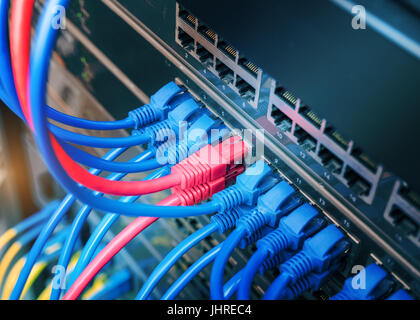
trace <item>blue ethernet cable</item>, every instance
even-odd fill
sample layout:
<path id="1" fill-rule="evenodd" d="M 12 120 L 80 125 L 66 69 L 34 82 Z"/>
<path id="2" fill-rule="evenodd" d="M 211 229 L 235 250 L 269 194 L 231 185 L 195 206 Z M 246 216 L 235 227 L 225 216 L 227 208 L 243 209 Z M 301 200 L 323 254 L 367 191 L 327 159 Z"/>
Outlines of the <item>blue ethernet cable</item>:
<path id="1" fill-rule="evenodd" d="M 60 123 L 75 127 L 93 130 L 110 130 L 134 128 L 137 129 L 156 121 L 164 119 L 168 111 L 171 107 L 169 102 L 179 94 L 185 91 L 183 87 L 178 87 L 174 82 L 170 82 L 153 95 L 149 104 L 131 111 L 128 117 L 122 120 L 112 121 L 96 121 L 74 117 L 60 112 L 48 106 L 45 106 L 48 117 Z M 9 0 L 2 0 L 0 4 L 0 21 L 1 25 L 0 40 L 0 69 L 2 77 L 0 84 L 4 87 L 2 99 L 11 109 L 14 113 L 22 119 L 24 119 L 14 85 L 14 81 L 11 68 L 9 50 L 7 38 L 7 25 Z"/>
<path id="2" fill-rule="evenodd" d="M 112 121 L 94 121 L 71 116 L 60 112 L 50 107 L 46 106 L 46 113 L 48 117 L 63 124 L 69 125 L 69 126 L 93 130 L 107 130 L 126 129 L 131 128 L 138 129 L 157 121 L 160 121 L 166 118 L 168 112 L 174 108 L 177 104 L 172 103 L 176 101 L 178 103 L 183 101 L 183 96 L 189 97 L 189 95 L 181 95 L 185 92 L 185 88 L 180 87 L 173 82 L 169 82 L 152 95 L 150 103 L 129 112 L 128 117 L 122 120 Z"/>
<path id="3" fill-rule="evenodd" d="M 48 218 L 54 209 L 58 206 L 59 202 L 58 200 L 55 200 L 46 205 L 43 209 L 34 214 L 30 216 L 13 227 L 7 230 L 0 238 L 0 257 L 3 252 L 3 248 L 5 248 L 7 244 L 22 233 L 44 221 Z"/>
<path id="4" fill-rule="evenodd" d="M 98 137 L 85 135 L 74 132 L 69 131 L 65 129 L 58 127 L 50 123 L 47 124 L 49 130 L 58 138 L 67 142 L 85 146 L 93 147 L 98 148 L 107 148 L 128 147 L 141 145 L 150 141 L 150 138 L 146 135 L 133 135 L 125 137 L 108 138 L 102 137 Z"/>
<path id="5" fill-rule="evenodd" d="M 330 269 L 345 254 L 349 247 L 349 243 L 344 237 L 343 233 L 334 225 L 329 225 L 304 242 L 303 249 L 280 266 L 280 270 L 281 274 L 276 278 L 266 292 L 263 298 L 265 300 L 275 300 L 280 296 L 289 285 L 293 285 L 300 280 L 312 272 L 323 272 Z"/>
<path id="6" fill-rule="evenodd" d="M 289 259 L 293 256 L 293 252 L 289 251 L 283 251 L 276 255 L 268 257 L 261 266 L 258 273 L 262 274 L 267 271 L 273 269 Z M 224 299 L 230 299 L 235 293 L 238 288 L 243 277 L 243 273 L 245 268 L 244 268 L 239 271 L 227 281 L 223 287 L 223 291 Z"/>
<path id="7" fill-rule="evenodd" d="M 8 16 L 9 0 L 2 0 L 0 3 L 0 75 L 0 79 L 3 85 L 4 89 L 4 95 L 3 99 L 8 101 L 4 101 L 8 106 L 19 118 L 24 119 L 24 118 L 17 95 L 14 83 L 13 73 L 11 67 L 9 50 L 8 39 Z"/>
<path id="8" fill-rule="evenodd" d="M 223 243 L 220 243 L 215 247 L 210 250 L 193 263 L 171 286 L 165 293 L 160 300 L 171 300 L 175 299 L 185 286 L 199 273 L 207 266 L 212 262 L 213 262 L 217 255 L 220 251 L 222 247 Z"/>
<path id="9" fill-rule="evenodd" d="M 242 269 L 233 276 L 224 284 L 223 288 L 223 292 L 224 300 L 229 300 L 235 293 L 240 283 L 242 275 L 243 269 Z"/>
<path id="10" fill-rule="evenodd" d="M 361 271 L 364 275 L 356 275 L 357 279 L 364 282 L 363 285 L 354 286 L 353 281 L 354 277 L 346 279 L 344 286 L 342 290 L 334 296 L 329 299 L 332 300 L 374 300 L 383 298 L 390 290 L 392 287 L 392 282 L 389 277 L 388 273 L 376 264 L 371 264 Z"/>
<path id="11" fill-rule="evenodd" d="M 258 161 L 243 173 L 237 177 L 236 184 L 218 193 L 213 196 L 212 202 L 217 203 L 220 209 L 218 214 L 212 216 L 211 223 L 192 234 L 176 246 L 159 264 L 154 270 L 141 289 L 136 298 L 136 299 L 143 300 L 147 299 L 154 288 L 162 278 L 183 254 L 210 234 L 216 231 L 223 233 L 234 227 L 236 222 L 243 213 L 239 210 L 235 210 L 241 205 L 247 205 L 251 207 L 256 204 L 258 196 L 270 189 L 278 180 L 268 165 L 263 161 Z"/>
<path id="12" fill-rule="evenodd" d="M 87 204 L 99 210 L 131 216 L 140 216 L 146 211 L 150 216 L 163 217 L 181 217 L 214 213 L 218 211 L 218 205 L 212 201 L 201 205 L 188 207 L 172 207 L 158 206 L 139 203 L 122 203 L 118 200 L 97 196 L 76 183 L 73 179 L 70 178 L 58 160 L 53 150 L 49 136 L 49 132 L 47 127 L 48 123 L 45 112 L 45 99 L 46 85 L 48 74 L 48 69 L 53 47 L 56 37 L 57 30 L 52 27 L 50 22 L 54 15 L 54 9 L 58 6 L 67 7 L 69 0 L 47 0 L 38 20 L 33 44 L 31 48 L 30 67 L 30 98 L 34 125 L 36 133 L 35 137 L 39 149 L 49 170 L 57 181 L 70 193 L 82 202 Z M 16 298 L 17 294 L 11 296 Z"/>
<path id="13" fill-rule="evenodd" d="M 60 143 L 64 150 L 76 161 L 86 166 L 111 172 L 126 173 L 134 173 L 147 171 L 151 170 L 156 169 L 162 166 L 159 161 L 154 158 L 145 160 L 141 162 L 120 162 L 108 161 L 90 154 L 72 146 L 66 143 Z M 149 148 L 150 157 L 154 154 L 153 150 Z"/>
<path id="14" fill-rule="evenodd" d="M 252 255 L 245 268 L 238 292 L 238 299 L 242 300 L 246 300 L 250 299 L 250 294 L 253 278 L 265 260 L 271 256 L 277 255 L 284 250 L 289 250 L 296 251 L 300 249 L 305 239 L 311 236 L 322 228 L 325 221 L 318 217 L 318 213 L 316 209 L 309 204 L 305 203 L 286 216 L 280 219 L 279 227 L 261 239 L 257 241 L 257 251 Z"/>
<path id="15" fill-rule="evenodd" d="M 73 251 L 75 245 L 82 228 L 88 216 L 92 209 L 85 205 L 79 210 L 72 224 L 72 227 L 68 237 L 63 247 L 63 249 L 58 262 L 58 265 L 64 267 L 62 268 L 67 269 L 68 264 L 70 261 Z M 133 162 L 137 162 L 146 160 L 153 154 L 149 151 L 145 151 L 132 159 Z M 61 292 L 61 288 L 53 288 L 51 292 L 51 300 L 55 300 L 59 298 Z M 109 176 L 108 179 L 113 180 L 119 180 L 123 178 L 125 174 L 114 173 Z M 95 192 L 99 195 L 101 193 Z"/>
<path id="16" fill-rule="evenodd" d="M 97 249 L 101 242 L 107 232 L 119 217 L 119 214 L 114 214 L 108 213 L 101 220 L 92 233 L 85 245 L 82 251 L 74 269 L 71 275 L 70 287 L 83 270 L 89 263 L 94 256 L 97 251 Z M 168 166 L 166 166 L 152 173 L 143 180 L 150 180 L 158 178 L 166 175 L 170 173 L 170 170 Z M 128 196 L 127 197 L 123 197 L 119 200 L 126 203 L 132 202 L 138 200 L 141 196 Z M 84 205 L 81 210 L 90 210 L 93 209 L 86 205 Z"/>
<path id="17" fill-rule="evenodd" d="M 45 106 L 47 116 L 51 119 L 63 124 L 73 127 L 91 130 L 112 130 L 127 129 L 135 127 L 135 121 L 130 117 L 121 120 L 109 121 L 97 121 L 80 118 L 65 114 L 52 108 L 48 106 Z"/>
<path id="18" fill-rule="evenodd" d="M 146 143 L 162 142 L 169 137 L 175 137 L 179 130 L 179 125 L 184 123 L 188 124 L 196 117 L 200 107 L 191 97 L 183 101 L 175 108 L 168 113 L 167 119 L 133 132 L 131 136 L 125 137 L 109 138 L 89 136 L 69 131 L 49 123 L 48 124 L 49 129 L 58 139 L 71 143 L 86 146 L 101 148 L 127 147 L 139 145 Z"/>
<path id="19" fill-rule="evenodd" d="M 29 275 L 40 254 L 41 254 L 44 247 L 49 238 L 57 226 L 64 217 L 69 209 L 76 199 L 72 194 L 68 194 L 61 202 L 58 208 L 54 212 L 42 230 L 31 249 L 12 292 L 10 296 L 10 300 L 17 300 L 20 296 Z M 121 148 L 117 149 L 114 149 L 107 153 L 104 157 L 110 160 L 116 158 L 123 153 L 127 149 Z M 91 174 L 99 174 L 100 170 L 91 170 Z"/>
<path id="20" fill-rule="evenodd" d="M 199 109 L 198 104 L 191 99 L 184 101 L 174 109 L 168 113 L 167 125 L 160 123 L 147 127 L 141 130 L 152 137 L 154 148 L 154 156 L 161 146 L 168 149 L 168 157 L 172 156 L 169 163 L 174 164 L 188 156 L 191 152 L 188 147 L 194 144 L 188 140 L 198 141 L 198 146 L 203 146 L 209 142 L 208 136 L 213 128 L 218 125 L 223 128 L 219 123 L 204 112 L 200 115 L 194 115 Z M 64 142 L 60 142 L 62 146 L 67 153 L 71 155 L 73 159 L 82 164 L 90 167 L 115 172 L 119 172 L 130 173 L 146 171 L 158 168 L 167 163 L 165 159 L 157 159 L 157 157 L 140 162 L 119 162 L 109 161 L 99 158 L 72 146 Z M 186 137 L 183 138 L 189 142 L 182 143 L 186 148 L 182 148 L 181 143 L 177 144 L 175 139 L 165 142 L 164 141 L 165 130 L 171 128 L 171 133 L 175 134 L 174 139 L 178 137 L 179 130 L 178 125 L 184 121 L 187 123 L 186 128 L 188 130 L 183 130 Z M 188 139 L 187 132 L 191 132 L 198 127 L 202 132 L 208 135 L 198 137 L 193 137 L 196 139 Z M 180 154 L 183 150 L 182 159 L 179 159 Z M 187 121 L 192 118 L 191 126 Z M 173 159 L 175 154 L 179 156 Z"/>
<path id="21" fill-rule="evenodd" d="M 257 239 L 264 226 L 276 227 L 281 216 L 285 215 L 299 205 L 301 199 L 294 198 L 295 190 L 285 181 L 281 181 L 263 195 L 258 198 L 258 207 L 250 213 L 243 216 L 237 221 L 236 228 L 228 237 L 224 242 L 223 248 L 215 261 L 211 272 L 210 283 L 211 299 L 223 300 L 223 279 L 225 266 L 231 254 L 234 250 L 244 238 L 252 236 Z"/>
<path id="22" fill-rule="evenodd" d="M 146 300 L 153 290 L 157 284 L 161 279 L 169 270 L 179 258 L 198 243 L 205 238 L 218 230 L 217 224 L 212 224 L 212 223 L 205 226 L 194 233 L 185 239 L 177 246 L 177 250 L 173 250 L 167 255 L 165 257 L 154 270 L 146 281 L 141 289 L 135 299 L 138 300 Z"/>
<path id="23" fill-rule="evenodd" d="M 93 208 L 86 205 L 83 205 L 77 214 L 73 222 L 71 231 L 67 239 L 58 263 L 58 265 L 62 266 L 66 270 L 72 254 L 75 243 L 88 216 Z M 77 263 L 78 267 L 73 270 L 72 277 L 76 275 L 77 270 L 83 269 L 89 262 L 91 257 L 95 252 L 106 232 L 106 231 L 102 229 L 105 233 L 101 233 L 101 237 L 94 237 L 98 240 L 93 243 L 87 243 L 88 247 L 84 249 Z M 169 171 L 162 169 L 148 176 L 145 180 L 150 180 L 161 176 Z M 61 288 L 53 288 L 50 295 L 51 300 L 57 300 L 60 296 L 61 292 Z M 141 161 L 145 159 L 149 156 L 149 152 L 145 152 L 133 158 L 132 161 Z M 121 180 L 126 174 L 111 174 L 108 179 L 115 180 Z M 140 196 L 134 196 L 132 197 L 123 197 L 119 200 L 123 202 L 136 201 Z M 113 215 L 113 219 L 104 219 L 110 223 L 107 225 L 109 229 L 113 223 L 120 215 Z"/>
<path id="24" fill-rule="evenodd" d="M 302 295 L 306 291 L 315 291 L 319 290 L 324 283 L 328 280 L 330 276 L 342 267 L 342 263 L 336 263 L 330 268 L 323 272 L 312 272 L 298 281 L 292 286 L 287 287 L 283 292 L 278 298 L 282 300 L 292 300 L 297 298 Z"/>
<path id="25" fill-rule="evenodd" d="M 219 138 L 212 135 L 209 141 L 208 136 L 213 128 L 218 128 L 222 130 L 226 127 L 220 125 L 219 121 L 213 119 L 205 113 L 193 122 L 189 130 L 184 131 L 184 140 L 188 141 L 179 145 L 175 143 L 168 148 L 168 163 L 174 164 L 182 160 L 187 157 L 191 146 L 196 147 L 209 143 L 211 144 L 213 140 Z M 75 270 L 72 274 L 72 284 L 75 279 L 87 265 L 91 259 L 95 249 L 98 245 L 107 231 L 117 219 L 119 215 L 111 214 L 107 214 L 101 221 L 89 239 L 76 265 Z M 254 185 L 250 179 L 241 178 L 238 180 L 243 181 L 242 188 L 238 187 L 241 184 L 238 181 L 236 189 L 241 189 L 244 194 L 254 187 L 253 193 L 258 191 L 258 184 L 262 185 L 259 189 L 263 189 L 268 187 L 272 178 L 267 176 L 271 171 L 267 165 L 262 162 L 258 164 L 263 170 L 259 177 L 253 178 Z M 154 179 L 166 175 L 170 173 L 170 165 L 148 176 L 146 180 Z M 119 200 L 123 202 L 129 203 L 137 200 L 139 197 L 135 196 L 133 197 L 124 197 Z M 197 135 L 197 131 L 192 140 L 188 136 L 188 131 L 194 132 L 196 128 L 200 129 L 201 133 Z M 174 112 L 179 111 L 174 109 Z M 218 202 L 225 203 L 220 201 Z"/>
<path id="26" fill-rule="evenodd" d="M 195 262 L 177 279 L 161 298 L 163 300 L 170 300 L 175 299 L 180 292 L 199 272 L 212 262 L 213 262 L 219 253 L 224 243 L 221 243 L 206 253 Z M 231 279 L 227 281 L 223 288 L 224 299 L 229 299 L 234 293 L 239 285 L 240 282 L 243 277 L 243 273 L 244 269 L 242 269 L 234 275 Z M 290 254 L 286 255 L 279 255 L 269 258 L 267 262 L 263 264 L 262 269 L 264 271 L 270 269 L 279 264 L 287 258 L 290 257 Z"/>

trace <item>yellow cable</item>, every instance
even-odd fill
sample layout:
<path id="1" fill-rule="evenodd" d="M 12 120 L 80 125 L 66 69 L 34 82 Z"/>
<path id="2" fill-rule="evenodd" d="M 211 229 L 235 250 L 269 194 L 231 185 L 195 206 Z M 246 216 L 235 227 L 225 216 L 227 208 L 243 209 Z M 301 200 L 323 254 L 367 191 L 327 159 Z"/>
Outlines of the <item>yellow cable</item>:
<path id="1" fill-rule="evenodd" d="M 44 289 L 37 299 L 38 300 L 49 300 L 51 294 L 52 286 L 52 282 L 50 282 L 48 286 Z"/>
<path id="2" fill-rule="evenodd" d="M 51 281 L 48 286 L 44 289 L 37 299 L 38 300 L 49 300 L 51 294 L 52 286 L 52 281 Z M 77 262 L 81 252 L 79 251 L 73 255 L 68 267 L 69 271 L 69 275 L 71 272 L 74 268 Z"/>
<path id="3" fill-rule="evenodd" d="M 13 260 L 22 248 L 21 244 L 18 242 L 14 242 L 6 252 L 3 258 L 0 262 L 0 287 L 2 286 L 4 278 L 9 267 Z"/>
<path id="4" fill-rule="evenodd" d="M 1 298 L 3 300 L 7 300 L 16 282 L 20 272 L 24 265 L 26 261 L 26 258 L 22 258 L 18 260 L 18 261 L 13 267 L 10 272 L 6 280 Z"/>
<path id="5" fill-rule="evenodd" d="M 7 230 L 4 234 L 0 236 L 0 253 L 6 245 L 17 235 L 17 231 L 14 228 L 10 228 L 12 229 Z"/>
<path id="6" fill-rule="evenodd" d="M 24 298 L 26 294 L 31 287 L 35 282 L 44 269 L 47 267 L 48 263 L 44 262 L 39 262 L 34 265 L 34 267 L 31 272 L 26 283 L 22 292 L 21 297 L 23 297 Z"/>
<path id="7" fill-rule="evenodd" d="M 82 299 L 84 300 L 88 300 L 98 292 L 103 289 L 104 286 L 107 279 L 107 275 L 102 273 L 95 278 L 94 282 L 90 288 L 83 294 Z"/>
<path id="8" fill-rule="evenodd" d="M 18 262 L 13 268 L 9 274 L 6 281 L 2 295 L 2 300 L 6 300 L 9 299 L 11 293 L 17 280 L 21 270 L 23 268 L 26 258 L 21 258 Z M 48 264 L 45 262 L 37 262 L 34 266 L 22 291 L 21 297 L 24 297 L 30 288 Z"/>

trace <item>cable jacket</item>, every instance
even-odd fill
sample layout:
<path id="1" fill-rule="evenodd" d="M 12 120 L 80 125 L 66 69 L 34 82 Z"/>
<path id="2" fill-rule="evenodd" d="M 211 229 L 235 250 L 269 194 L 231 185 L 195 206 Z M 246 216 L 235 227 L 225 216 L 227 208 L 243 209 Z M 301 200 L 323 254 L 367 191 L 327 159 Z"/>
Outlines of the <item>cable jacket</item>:
<path id="1" fill-rule="evenodd" d="M 250 300 L 250 293 L 253 279 L 261 266 L 268 256 L 268 250 L 258 249 L 251 257 L 243 271 L 243 273 L 239 287 L 238 292 L 238 300 Z"/>
<path id="2" fill-rule="evenodd" d="M 202 256 L 189 267 L 171 286 L 162 297 L 161 300 L 171 300 L 175 299 L 185 286 L 198 274 L 215 259 L 217 255 L 220 251 L 222 247 L 222 242 Z"/>
<path id="3" fill-rule="evenodd" d="M 242 278 L 243 273 L 243 269 L 242 269 L 234 275 L 231 279 L 229 279 L 223 287 L 223 291 L 224 299 L 227 300 L 231 298 L 234 294 L 239 286 L 240 282 Z"/>
<path id="4" fill-rule="evenodd" d="M 235 229 L 223 243 L 222 249 L 219 255 L 217 256 L 212 269 L 210 279 L 210 289 L 211 299 L 216 300 L 224 300 L 223 290 L 224 270 L 228 260 L 231 254 L 238 245 L 239 243 L 247 234 L 246 229 L 239 226 Z"/>
<path id="5" fill-rule="evenodd" d="M 136 236 L 159 218 L 147 217 L 141 217 L 136 219 L 131 223 L 122 231 L 116 236 L 112 240 L 104 249 L 99 252 L 97 256 L 93 259 L 80 275 L 69 289 L 63 298 L 65 300 L 76 300 L 89 283 L 100 270 L 127 244 Z M 178 197 L 170 196 L 162 201 L 158 205 L 179 205 Z"/>
<path id="6" fill-rule="evenodd" d="M 111 172 L 128 173 L 134 173 L 147 171 L 151 170 L 156 169 L 162 166 L 156 159 L 149 159 L 138 162 L 128 161 L 130 162 L 119 162 L 106 160 L 95 156 L 88 153 L 84 151 L 74 147 L 69 144 L 63 142 L 61 145 L 68 154 L 71 154 L 73 159 L 83 165 L 93 168 L 95 168 Z M 149 158 L 155 153 L 149 150 L 150 155 Z"/>
<path id="7" fill-rule="evenodd" d="M 74 127 L 92 130 L 111 130 L 126 129 L 134 127 L 135 124 L 132 118 L 128 117 L 122 120 L 112 121 L 95 121 L 71 116 L 60 112 L 48 106 L 45 106 L 46 110 L 46 115 L 50 118 L 58 122 Z"/>
<path id="8" fill-rule="evenodd" d="M 182 256 L 195 245 L 208 236 L 217 231 L 217 225 L 213 223 L 210 223 L 194 233 L 189 236 L 181 242 L 173 249 L 165 257 L 153 271 L 152 273 L 146 281 L 136 297 L 136 300 L 145 300 L 149 297 L 151 293 L 158 283 L 162 278 L 178 260 Z"/>
<path id="9" fill-rule="evenodd" d="M 61 128 L 50 123 L 48 123 L 48 127 L 50 131 L 58 138 L 67 142 L 85 146 L 93 147 L 98 148 L 109 148 L 126 147 L 139 146 L 150 141 L 149 135 L 143 134 L 139 134 L 123 137 L 110 138 L 108 137 L 98 137 L 85 135 L 74 132 Z"/>
<path id="10" fill-rule="evenodd" d="M 283 273 L 281 274 L 275 279 L 266 292 L 263 298 L 263 300 L 276 300 L 287 287 L 291 279 L 288 273 Z"/>

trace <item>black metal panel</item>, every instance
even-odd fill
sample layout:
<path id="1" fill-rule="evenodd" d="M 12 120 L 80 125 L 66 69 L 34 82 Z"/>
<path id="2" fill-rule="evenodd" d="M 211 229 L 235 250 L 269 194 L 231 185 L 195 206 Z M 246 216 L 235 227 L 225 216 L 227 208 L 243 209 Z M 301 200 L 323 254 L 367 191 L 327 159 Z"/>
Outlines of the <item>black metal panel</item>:
<path id="1" fill-rule="evenodd" d="M 420 61 L 369 27 L 365 30 L 354 30 L 351 26 L 352 16 L 334 4 L 328 1 L 287 0 L 245 1 L 203 1 L 181 0 L 188 9 L 248 56 L 319 114 L 324 117 L 344 135 L 352 139 L 376 159 L 407 181 L 416 191 L 420 190 L 420 174 L 417 148 L 420 144 L 419 120 L 420 110 L 419 105 Z"/>

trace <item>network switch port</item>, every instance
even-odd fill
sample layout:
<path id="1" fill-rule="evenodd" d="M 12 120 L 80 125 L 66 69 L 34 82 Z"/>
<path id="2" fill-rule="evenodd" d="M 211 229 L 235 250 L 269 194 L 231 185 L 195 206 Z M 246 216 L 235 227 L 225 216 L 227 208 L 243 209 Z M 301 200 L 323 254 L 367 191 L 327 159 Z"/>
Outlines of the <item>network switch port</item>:
<path id="1" fill-rule="evenodd" d="M 206 39 L 212 44 L 215 45 L 217 40 L 217 36 L 215 32 L 210 29 L 206 26 L 204 25 L 200 25 L 198 28 L 198 32 Z"/>
<path id="2" fill-rule="evenodd" d="M 216 64 L 215 69 L 218 74 L 220 78 L 228 84 L 233 84 L 234 80 L 234 74 L 233 70 L 228 67 L 227 65 L 220 61 L 221 60 L 216 59 Z"/>
<path id="3" fill-rule="evenodd" d="M 319 151 L 318 156 L 321 160 L 322 164 L 324 165 L 327 170 L 335 174 L 340 175 L 341 172 L 343 167 L 343 161 L 341 160 L 337 157 L 329 150 L 325 147 L 321 145 Z"/>
<path id="4" fill-rule="evenodd" d="M 284 132 L 291 131 L 292 127 L 293 124 L 291 119 L 280 110 L 280 109 L 273 105 L 271 110 L 271 114 L 270 115 L 273 120 L 275 125 L 282 131 Z"/>
<path id="5" fill-rule="evenodd" d="M 394 205 L 390 213 L 390 217 L 392 218 L 393 223 L 400 232 L 405 236 L 417 236 L 420 229 L 420 225 L 418 224 L 400 208 L 395 205 Z"/>
<path id="6" fill-rule="evenodd" d="M 214 57 L 212 54 L 201 45 L 199 44 L 197 44 L 197 48 L 196 53 L 201 63 L 202 63 L 205 65 L 213 65 Z"/>
<path id="7" fill-rule="evenodd" d="M 368 182 L 352 169 L 349 167 L 347 167 L 344 174 L 344 178 L 346 179 L 347 183 L 348 186 L 359 196 L 365 196 L 369 194 L 371 189 L 371 184 Z"/>
<path id="8" fill-rule="evenodd" d="M 197 23 L 197 18 L 195 17 L 186 10 L 185 11 L 184 9 L 179 11 L 179 17 L 193 28 L 195 28 Z"/>
<path id="9" fill-rule="evenodd" d="M 399 181 L 395 182 L 392 192 L 384 213 L 384 217 L 389 223 L 395 227 L 397 232 L 402 236 L 411 240 L 416 246 L 420 248 L 420 215 L 418 207 L 406 198 L 405 193 L 408 191 L 405 186 Z"/>
<path id="10" fill-rule="evenodd" d="M 296 137 L 298 143 L 305 151 L 310 152 L 314 152 L 317 144 L 316 139 L 314 139 L 311 135 L 298 125 L 295 125 L 295 128 L 293 133 L 294 137 Z"/>
<path id="11" fill-rule="evenodd" d="M 246 81 L 238 76 L 237 75 L 236 83 L 235 85 L 241 97 L 248 100 L 249 102 L 253 102 L 255 99 L 256 93 L 256 89 Z"/>
<path id="12" fill-rule="evenodd" d="M 288 137 L 306 151 L 326 169 L 334 174 L 340 182 L 347 186 L 355 196 L 359 196 L 364 201 L 370 205 L 373 201 L 378 184 L 381 177 L 382 167 L 377 165 L 369 158 L 359 148 L 355 148 L 353 142 L 343 137 L 338 131 L 328 124 L 326 120 L 321 118 L 299 99 L 296 98 L 282 86 L 274 82 L 270 91 L 268 114 L 267 118 L 273 122 L 279 129 L 286 132 Z M 292 131 L 290 135 L 287 131 L 290 127 Z M 344 168 L 349 168 L 348 171 L 343 171 Z M 286 121 L 288 118 L 291 122 L 291 124 Z"/>
<path id="13" fill-rule="evenodd" d="M 194 39 L 183 30 L 180 28 L 178 28 L 178 35 L 177 37 L 179 42 L 184 49 L 189 50 L 194 50 Z"/>
<path id="14" fill-rule="evenodd" d="M 257 109 L 263 72 L 264 71 L 244 56 L 228 42 L 220 38 L 213 30 L 209 28 L 186 10 L 177 5 L 177 14 L 176 25 L 178 32 L 177 41 L 185 50 L 195 53 L 191 55 L 196 58 L 221 80 L 230 85 L 230 88 L 235 92 L 245 101 L 254 108 Z M 186 33 L 189 37 L 184 36 Z M 196 47 L 195 52 L 193 45 Z M 212 62 L 215 62 L 214 66 Z"/>

